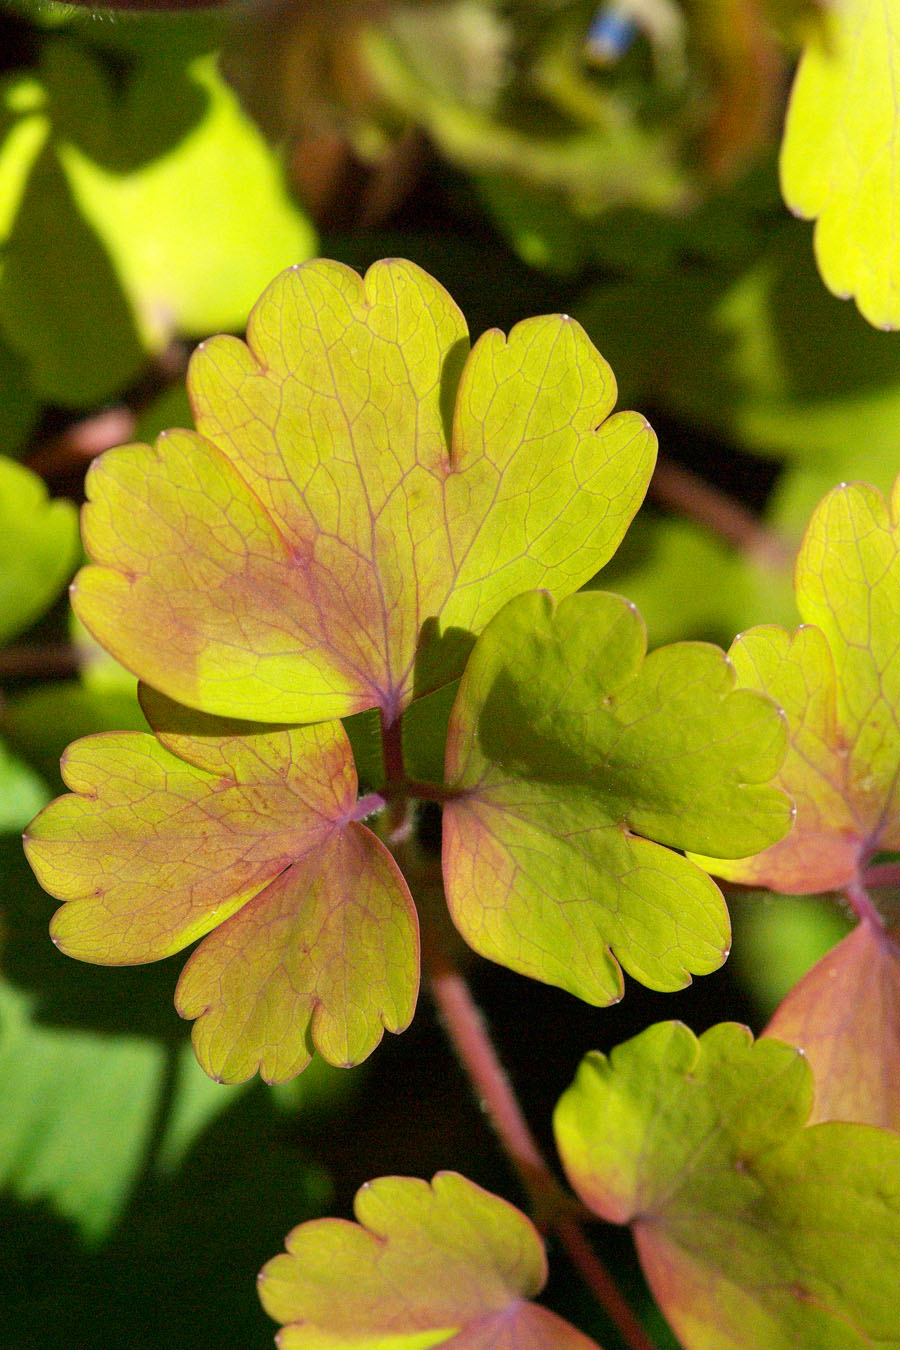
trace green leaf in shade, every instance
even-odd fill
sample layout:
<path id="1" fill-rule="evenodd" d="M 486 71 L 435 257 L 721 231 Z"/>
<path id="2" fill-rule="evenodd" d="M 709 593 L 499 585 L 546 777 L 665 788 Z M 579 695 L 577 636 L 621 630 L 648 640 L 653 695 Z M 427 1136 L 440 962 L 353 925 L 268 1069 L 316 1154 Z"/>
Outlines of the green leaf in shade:
<path id="1" fill-rule="evenodd" d="M 120 88 L 115 90 L 94 56 L 70 37 L 46 42 L 39 75 L 13 74 L 0 89 L 0 328 L 8 345 L 29 363 L 33 383 L 44 397 L 82 407 L 111 395 L 138 374 L 148 354 L 162 349 L 176 333 L 198 334 L 242 326 L 258 291 L 279 268 L 310 255 L 314 247 L 314 232 L 287 192 L 278 158 L 217 73 L 213 56 L 159 50 L 128 62 Z"/>
<path id="2" fill-rule="evenodd" d="M 900 479 L 889 506 L 877 488 L 858 483 L 840 486 L 825 497 L 812 517 L 797 560 L 795 578 L 797 605 L 804 623 L 794 634 L 775 626 L 751 629 L 737 640 L 729 653 L 742 685 L 770 695 L 787 713 L 790 748 L 777 781 L 796 803 L 796 820 L 789 835 L 758 855 L 735 861 L 703 860 L 710 870 L 729 879 L 787 893 L 811 893 L 843 887 L 875 851 L 900 848 L 900 661 L 897 654 L 897 633 L 900 620 Z"/>
<path id="3" fill-rule="evenodd" d="M 13 455 L 19 450 L 37 420 L 39 409 L 38 401 L 30 385 L 27 364 L 4 344 L 0 344 L 0 455 Z"/>
<path id="4" fill-rule="evenodd" d="M 164 1047 L 142 1037 L 111 1037 L 91 1032 L 41 1025 L 33 1019 L 30 998 L 0 981 L 0 1171 L 0 1185 L 27 1202 L 48 1201 L 58 1213 L 74 1222 L 84 1236 L 95 1241 L 105 1235 L 119 1217 L 144 1159 L 155 1117 L 165 1058 Z"/>
<path id="5" fill-rule="evenodd" d="M 897 156 L 900 41 L 900 10 L 893 0 L 847 0 L 832 7 L 828 24 L 813 32 L 800 63 L 791 95 L 781 159 L 782 186 L 788 207 L 805 218 L 816 218 L 815 252 L 826 286 L 840 297 L 854 296 L 862 314 L 878 328 L 900 328 L 900 276 L 896 261 L 898 245 L 897 214 L 900 203 Z"/>
<path id="6" fill-rule="evenodd" d="M 758 840 L 778 838 L 788 827 L 791 808 L 781 792 L 765 786 L 783 758 L 785 733 L 781 717 L 770 702 L 733 690 L 734 674 L 720 649 L 701 643 L 674 644 L 646 656 L 644 627 L 634 607 L 620 597 L 593 590 L 567 598 L 555 609 L 548 595 L 533 591 L 510 602 L 480 637 L 466 670 L 451 718 L 445 780 L 456 796 L 444 807 L 444 884 L 454 922 L 473 949 L 518 971 L 566 989 L 593 1004 L 608 1004 L 621 996 L 623 969 L 653 988 L 672 991 L 721 966 L 729 946 L 728 916 L 720 893 L 696 867 L 676 852 L 697 839 L 733 839 L 739 851 L 751 852 Z"/>
<path id="7" fill-rule="evenodd" d="M 77 514 L 72 503 L 61 500 L 49 501 L 43 482 L 31 471 L 9 460 L 0 458 L 0 644 L 7 641 L 39 618 L 57 596 L 74 569 L 79 554 Z"/>
<path id="8" fill-rule="evenodd" d="M 540 1237 L 529 1220 L 510 1204 L 455 1173 L 442 1172 L 430 1184 L 410 1177 L 382 1177 L 359 1189 L 354 1206 L 357 1224 L 333 1219 L 312 1220 L 294 1229 L 287 1238 L 287 1252 L 270 1260 L 260 1274 L 260 1297 L 267 1312 L 285 1327 L 278 1336 L 279 1350 L 425 1350 L 450 1342 L 461 1350 L 597 1350 L 596 1344 L 553 1313 L 528 1301 L 539 1293 L 546 1280 L 546 1259 Z"/>
<path id="9" fill-rule="evenodd" d="M 120 661 L 172 698 L 210 713 L 284 721 L 326 719 L 380 706 L 391 720 L 417 695 L 458 676 L 471 638 L 509 598 L 535 584 L 565 595 L 585 583 L 612 554 L 642 499 L 654 463 L 655 437 L 639 414 L 611 414 L 617 392 L 612 372 L 577 323 L 561 315 L 525 320 L 506 337 L 492 329 L 470 352 L 463 317 L 443 287 L 410 262 L 375 263 L 363 279 L 339 263 L 320 261 L 287 271 L 271 285 L 251 314 L 247 346 L 230 336 L 203 343 L 191 362 L 189 386 L 199 434 L 173 431 L 155 444 L 114 450 L 91 468 L 84 522 L 85 545 L 96 564 L 79 574 L 73 602 L 82 620 Z"/>
<path id="10" fill-rule="evenodd" d="M 585 1203 L 605 1220 L 630 1225 L 649 1284 L 685 1350 L 792 1350 L 799 1345 L 825 1350 L 856 1350 L 875 1345 L 891 1350 L 899 1346 L 896 1273 L 900 1252 L 900 1136 L 865 1125 L 826 1123 L 804 1128 L 812 1097 L 812 1074 L 801 1052 L 772 1039 L 753 1041 L 747 1029 L 733 1024 L 718 1024 L 698 1039 L 681 1023 L 659 1023 L 605 1056 L 591 1053 L 557 1106 L 554 1126 L 567 1176 Z"/>
<path id="11" fill-rule="evenodd" d="M 784 998 L 764 1033 L 800 1047 L 809 1061 L 817 1084 L 811 1121 L 838 1120 L 861 1122 L 900 1131 L 900 952 L 896 931 L 892 937 L 868 923 L 860 923 L 814 966 Z"/>
<path id="12" fill-rule="evenodd" d="M 243 1081 L 259 1069 L 267 1081 L 285 1081 L 307 1066 L 314 1046 L 330 1063 L 355 1064 L 380 1042 L 383 1026 L 398 1032 L 408 1024 L 414 1009 L 418 978 L 417 929 L 411 898 L 393 859 L 377 838 L 354 818 L 357 784 L 349 743 L 339 723 L 277 730 L 198 716 L 145 689 L 142 703 L 156 736 L 114 732 L 76 742 L 64 759 L 63 774 L 73 794 L 53 802 L 31 825 L 25 848 L 44 889 L 69 903 L 57 912 L 50 931 L 65 953 L 99 964 L 138 964 L 169 955 L 208 933 L 181 973 L 175 1001 L 181 1015 L 197 1020 L 193 1034 L 196 1055 L 207 1073 L 226 1082 Z"/>

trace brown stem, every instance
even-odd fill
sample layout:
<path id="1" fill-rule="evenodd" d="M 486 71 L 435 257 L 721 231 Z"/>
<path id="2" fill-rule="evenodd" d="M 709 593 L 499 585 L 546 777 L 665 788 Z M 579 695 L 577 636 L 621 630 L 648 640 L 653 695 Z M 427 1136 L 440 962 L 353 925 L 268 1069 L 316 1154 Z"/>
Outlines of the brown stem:
<path id="1" fill-rule="evenodd" d="M 53 478 L 77 468 L 83 470 L 84 465 L 104 451 L 131 439 L 135 433 L 136 417 L 132 410 L 120 405 L 74 423 L 58 435 L 40 445 L 27 461 L 33 471 L 46 478 Z"/>
<path id="2" fill-rule="evenodd" d="M 761 524 L 751 512 L 719 489 L 714 487 L 685 467 L 661 457 L 657 463 L 649 490 L 654 499 L 681 515 L 704 525 L 717 535 L 763 565 L 780 570 L 792 565 L 795 552 L 787 542 Z"/>
<path id="3" fill-rule="evenodd" d="M 878 931 L 883 931 L 884 923 L 878 911 L 872 901 L 863 883 L 858 877 L 853 877 L 843 888 L 846 897 L 860 922 L 869 924 Z"/>
<path id="4" fill-rule="evenodd" d="M 8 648 L 0 652 L 0 679 L 35 678 L 57 678 L 68 677 L 78 673 L 83 657 L 77 647 L 65 644 L 34 644 Z"/>
<path id="5" fill-rule="evenodd" d="M 629 1350 L 655 1350 L 600 1258 L 586 1240 L 577 1217 L 581 1208 L 559 1185 L 533 1136 L 467 984 L 443 952 L 428 948 L 427 933 L 423 940 L 423 954 L 432 994 L 446 1031 L 504 1149 L 531 1200 L 537 1226 L 555 1233 L 572 1263 L 607 1312 Z"/>

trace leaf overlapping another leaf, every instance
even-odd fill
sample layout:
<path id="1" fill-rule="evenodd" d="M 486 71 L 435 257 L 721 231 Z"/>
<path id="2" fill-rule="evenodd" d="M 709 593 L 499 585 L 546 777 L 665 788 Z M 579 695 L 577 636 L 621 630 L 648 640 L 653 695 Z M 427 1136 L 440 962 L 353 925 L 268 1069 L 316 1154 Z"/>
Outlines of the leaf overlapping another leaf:
<path id="1" fill-rule="evenodd" d="M 684 1025 L 661 1022 L 605 1056 L 589 1054 L 558 1106 L 554 1123 L 563 1164 L 579 1195 L 597 1214 L 613 1222 L 630 1223 L 648 1282 L 686 1350 L 745 1350 L 749 1346 L 788 1350 L 799 1345 L 835 1350 L 898 1346 L 896 1272 L 900 1251 L 900 1137 L 865 1125 L 827 1123 L 804 1128 L 812 1100 L 812 1075 L 801 1052 L 772 1039 L 753 1041 L 748 1030 L 731 1023 L 715 1026 L 697 1040 Z"/>
<path id="2" fill-rule="evenodd" d="M 530 1221 L 514 1207 L 454 1172 L 436 1174 L 431 1184 L 409 1177 L 382 1177 L 359 1190 L 355 1202 L 356 1224 L 333 1219 L 313 1220 L 294 1229 L 287 1239 L 287 1253 L 273 1258 L 260 1274 L 260 1294 L 265 1309 L 285 1327 L 277 1338 L 281 1350 L 424 1350 L 450 1342 L 457 1350 L 597 1350 L 596 1344 L 550 1311 L 527 1301 L 539 1293 L 546 1281 L 546 1260 L 540 1238 Z"/>
<path id="3" fill-rule="evenodd" d="M 674 990 L 721 965 L 729 948 L 729 922 L 722 895 L 693 864 L 672 850 L 715 838 L 747 853 L 784 833 L 790 822 L 790 804 L 780 791 L 766 786 L 784 754 L 785 730 L 779 713 L 769 701 L 734 689 L 734 673 L 719 648 L 699 643 L 678 643 L 645 656 L 646 636 L 637 611 L 619 596 L 593 591 L 568 597 L 556 608 L 544 592 L 527 593 L 510 602 L 481 635 L 468 664 L 451 718 L 446 765 L 447 785 L 456 794 L 444 811 L 444 881 L 451 913 L 465 940 L 477 951 L 526 974 L 558 985 L 597 1005 L 622 996 L 621 967 L 653 988 Z"/>
<path id="4" fill-rule="evenodd" d="M 540 584 L 559 596 L 578 589 L 610 557 L 643 497 L 656 454 L 653 433 L 638 414 L 616 414 L 614 376 L 576 322 L 560 316 L 526 320 L 509 333 L 486 332 L 469 355 L 465 321 L 444 289 L 410 262 L 375 263 L 364 279 L 338 263 L 319 261 L 282 273 L 252 311 L 246 345 L 230 337 L 212 339 L 194 355 L 188 383 L 199 434 L 182 431 L 106 455 L 89 476 L 83 535 L 93 562 L 77 579 L 73 602 L 84 623 L 123 664 L 174 699 L 210 713 L 278 721 L 314 721 L 380 707 L 392 721 L 414 696 L 460 675 L 468 641 L 512 595 Z"/>
<path id="5" fill-rule="evenodd" d="M 354 818 L 357 786 L 350 746 L 339 722 L 278 730 L 203 717 L 144 690 L 144 706 L 156 734 L 110 733 L 77 741 L 64 758 L 64 777 L 74 793 L 53 803 L 31 824 L 26 843 L 30 862 L 44 887 L 66 903 L 53 919 L 52 934 L 62 950 L 81 959 L 106 964 L 135 964 L 163 957 L 210 933 L 184 967 L 175 1002 L 185 1017 L 197 1018 L 193 1042 L 201 1065 L 213 1076 L 234 1083 L 260 1071 L 268 1081 L 284 1081 L 304 1069 L 315 1046 L 333 1064 L 357 1063 L 376 1048 L 384 1027 L 398 1032 L 408 1024 L 415 1006 L 418 964 L 417 925 L 411 898 L 393 859 L 377 838 Z"/>

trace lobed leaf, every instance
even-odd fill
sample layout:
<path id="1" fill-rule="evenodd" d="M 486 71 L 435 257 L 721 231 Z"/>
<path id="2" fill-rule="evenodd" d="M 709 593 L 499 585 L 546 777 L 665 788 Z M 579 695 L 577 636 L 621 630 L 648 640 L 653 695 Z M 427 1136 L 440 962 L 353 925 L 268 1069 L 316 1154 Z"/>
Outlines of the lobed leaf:
<path id="1" fill-rule="evenodd" d="M 55 915 L 50 931 L 63 952 L 99 964 L 133 964 L 159 959 L 210 933 L 187 963 L 175 995 L 184 1017 L 196 1018 L 194 1045 L 204 1070 L 225 1082 L 243 1081 L 258 1068 L 268 1081 L 283 1081 L 303 1070 L 315 1048 L 334 1064 L 358 1063 L 375 1048 L 384 1028 L 402 1030 L 413 1015 L 417 984 L 417 926 L 411 899 L 394 861 L 374 835 L 354 819 L 357 783 L 349 743 L 339 723 L 277 730 L 198 716 L 145 689 L 142 703 L 156 734 L 108 733 L 74 743 L 63 760 L 64 779 L 74 794 L 58 799 L 35 819 L 25 840 L 29 859 L 44 888 L 67 903 Z"/>
<path id="2" fill-rule="evenodd" d="M 840 297 L 855 296 L 861 313 L 878 328 L 900 327 L 900 273 L 897 266 L 897 213 L 900 176 L 897 151 L 900 44 L 900 6 L 893 0 L 845 0 L 830 10 L 827 21 L 812 32 L 797 73 L 790 101 L 781 159 L 782 186 L 787 206 L 803 217 L 816 218 L 815 253 L 826 286 Z"/>
<path id="3" fill-rule="evenodd" d="M 812 517 L 797 560 L 795 578 L 797 605 L 806 624 L 792 634 L 776 626 L 752 629 L 737 640 L 729 653 L 742 685 L 770 695 L 786 712 L 791 743 L 777 782 L 796 802 L 795 826 L 785 838 L 756 856 L 737 861 L 703 860 L 710 870 L 731 880 L 762 885 L 786 893 L 811 893 L 843 887 L 873 852 L 900 847 L 900 662 L 896 638 L 900 609 L 900 479 L 889 507 L 878 490 L 865 484 L 846 484 L 827 494 Z"/>
<path id="4" fill-rule="evenodd" d="M 748 1030 L 733 1024 L 716 1025 L 698 1039 L 682 1024 L 671 1022 L 655 1025 L 606 1056 L 590 1054 L 558 1105 L 554 1124 L 565 1169 L 580 1196 L 602 1218 L 631 1225 L 648 1283 L 686 1350 L 744 1350 L 749 1345 L 784 1350 L 800 1345 L 826 1350 L 861 1350 L 862 1346 L 898 1347 L 896 1271 L 900 1247 L 900 1137 L 865 1125 L 829 1123 L 803 1128 L 812 1100 L 812 1075 L 801 1051 L 770 1039 L 753 1042 Z"/>
<path id="5" fill-rule="evenodd" d="M 473 949 L 512 968 L 559 986 L 597 1005 L 622 996 L 622 968 L 651 987 L 670 991 L 721 965 L 729 946 L 728 916 L 721 894 L 696 867 L 672 849 L 690 848 L 698 839 L 729 841 L 737 851 L 747 851 L 785 832 L 791 816 L 784 794 L 766 786 L 782 759 L 785 735 L 779 712 L 766 700 L 733 689 L 734 673 L 720 650 L 704 643 L 679 643 L 645 656 L 644 627 L 634 607 L 618 596 L 592 590 L 563 600 L 555 610 L 551 597 L 535 591 L 512 600 L 482 633 L 467 667 L 450 720 L 445 781 L 455 795 L 444 810 L 443 857 L 445 888 L 454 922 Z"/>
<path id="6" fill-rule="evenodd" d="M 869 923 L 860 923 L 828 953 L 792 989 L 778 1007 L 764 1033 L 802 1048 L 811 1066 L 817 1086 L 810 1121 L 842 1120 L 870 1124 L 900 1132 L 900 953 L 895 932 L 891 937 Z"/>
<path id="7" fill-rule="evenodd" d="M 610 415 L 616 399 L 613 375 L 577 323 L 561 316 L 525 320 L 506 337 L 488 331 L 469 353 L 463 317 L 440 285 L 410 262 L 390 261 L 374 264 L 364 279 L 340 264 L 320 260 L 283 273 L 267 290 L 250 317 L 247 345 L 225 336 L 202 345 L 192 360 L 188 384 L 199 433 L 172 431 L 155 444 L 114 450 L 91 469 L 83 528 L 93 565 L 78 575 L 73 602 L 84 623 L 121 662 L 172 698 L 210 713 L 282 721 L 322 720 L 379 706 L 391 720 L 417 695 L 459 675 L 471 638 L 511 596 L 539 584 L 562 596 L 580 587 L 610 558 L 643 496 L 654 462 L 655 437 L 638 414 Z"/>
<path id="8" fill-rule="evenodd" d="M 448 1343 L 459 1350 L 598 1350 L 594 1343 L 550 1311 L 526 1301 L 538 1294 L 546 1281 L 546 1261 L 540 1238 L 530 1221 L 511 1205 L 452 1172 L 442 1172 L 430 1184 L 410 1177 L 382 1177 L 359 1190 L 354 1205 L 357 1224 L 333 1219 L 313 1220 L 297 1227 L 287 1236 L 287 1252 L 268 1262 L 259 1276 L 260 1297 L 267 1312 L 285 1327 L 278 1337 L 279 1350 L 423 1350 Z"/>

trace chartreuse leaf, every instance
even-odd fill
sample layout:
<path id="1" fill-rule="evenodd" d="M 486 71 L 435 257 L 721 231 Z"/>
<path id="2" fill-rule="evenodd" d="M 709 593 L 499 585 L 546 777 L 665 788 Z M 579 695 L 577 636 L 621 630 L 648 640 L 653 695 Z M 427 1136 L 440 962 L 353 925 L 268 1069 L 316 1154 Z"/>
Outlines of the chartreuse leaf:
<path id="1" fill-rule="evenodd" d="M 644 627 L 635 609 L 619 596 L 593 591 L 571 596 L 555 608 L 549 595 L 535 591 L 512 600 L 481 635 L 467 667 L 451 717 L 445 779 L 455 796 L 444 809 L 444 884 L 454 922 L 473 949 L 516 970 L 559 986 L 596 1005 L 621 997 L 623 969 L 655 989 L 675 990 L 722 964 L 729 946 L 728 916 L 720 892 L 678 852 L 698 839 L 733 840 L 737 851 L 752 852 L 758 840 L 778 838 L 789 827 L 790 807 L 782 793 L 765 785 L 780 765 L 786 732 L 772 703 L 733 689 L 734 674 L 720 649 L 701 643 L 673 644 L 646 656 Z"/>
<path id="2" fill-rule="evenodd" d="M 815 1075 L 816 1089 L 811 1120 L 841 1120 L 862 1122 L 900 1131 L 900 953 L 895 932 L 893 939 L 871 923 L 859 923 L 796 984 L 779 1006 L 764 1033 L 802 1047 Z"/>
<path id="3" fill-rule="evenodd" d="M 527 1301 L 539 1293 L 546 1281 L 546 1260 L 540 1237 L 528 1219 L 511 1205 L 455 1173 L 442 1172 L 430 1184 L 410 1177 L 381 1177 L 358 1190 L 354 1207 L 357 1224 L 333 1219 L 311 1220 L 288 1234 L 287 1252 L 270 1260 L 260 1274 L 260 1295 L 266 1311 L 285 1326 L 278 1338 L 279 1350 L 425 1350 L 450 1342 L 461 1350 L 595 1350 L 597 1345 L 550 1311 Z"/>
<path id="4" fill-rule="evenodd" d="M 843 887 L 873 852 L 900 847 L 900 665 L 896 641 L 900 610 L 900 479 L 889 506 L 876 488 L 861 483 L 845 484 L 828 494 L 813 513 L 798 556 L 795 575 L 796 604 L 805 623 L 793 633 L 774 626 L 751 629 L 737 640 L 729 653 L 742 685 L 769 694 L 787 713 L 790 736 L 789 751 L 776 781 L 796 802 L 796 819 L 790 834 L 759 855 L 735 861 L 705 860 L 717 875 L 787 893 L 811 893 Z"/>
<path id="5" fill-rule="evenodd" d="M 73 793 L 52 803 L 31 825 L 25 847 L 38 878 L 50 893 L 69 902 L 56 914 L 50 931 L 65 953 L 100 964 L 135 964 L 166 956 L 209 934 L 189 960 L 179 981 L 175 1003 L 183 1016 L 198 1019 L 192 1036 L 199 1061 L 208 1074 L 227 1082 L 243 1081 L 258 1069 L 268 1081 L 286 1081 L 307 1066 L 314 1046 L 332 1064 L 358 1063 L 378 1045 L 383 1029 L 402 1030 L 412 1017 L 417 989 L 417 926 L 410 895 L 389 853 L 371 832 L 354 820 L 357 783 L 349 744 L 339 722 L 278 730 L 197 716 L 145 690 L 144 709 L 156 734 L 110 733 L 77 741 L 64 758 L 63 775 Z"/>
<path id="6" fill-rule="evenodd" d="M 324 719 L 378 706 L 392 719 L 413 698 L 458 676 L 470 639 L 511 596 L 538 584 L 561 596 L 581 586 L 611 556 L 642 498 L 654 462 L 655 438 L 640 415 L 612 413 L 617 389 L 611 371 L 577 323 L 561 316 L 525 320 L 506 337 L 492 330 L 469 353 L 464 319 L 443 287 L 411 263 L 393 260 L 373 265 L 364 279 L 339 263 L 319 261 L 284 272 L 266 291 L 249 320 L 248 345 L 226 336 L 202 345 L 193 359 L 188 382 L 199 433 L 171 432 L 155 444 L 114 450 L 91 469 L 83 533 L 94 563 L 76 581 L 75 608 L 87 626 L 121 662 L 172 698 L 211 713 L 282 721 Z"/>
<path id="7" fill-rule="evenodd" d="M 631 1226 L 649 1285 L 686 1350 L 793 1350 L 797 1345 L 836 1350 L 899 1346 L 896 1273 L 900 1247 L 900 1137 L 862 1125 L 830 1123 L 803 1128 L 812 1102 L 812 1074 L 801 1052 L 772 1039 L 753 1041 L 747 1029 L 730 1023 L 713 1027 L 698 1040 L 682 1023 L 659 1023 L 605 1056 L 591 1053 L 557 1106 L 555 1124 L 558 1145 L 568 1177 L 585 1203 L 604 1219 Z"/>
<path id="8" fill-rule="evenodd" d="M 56 598 L 74 569 L 78 556 L 78 534 L 77 513 L 72 503 L 61 500 L 49 501 L 43 481 L 28 469 L 0 456 L 0 645 L 35 621 Z"/>
<path id="9" fill-rule="evenodd" d="M 787 205 L 802 217 L 816 218 L 815 251 L 825 284 L 838 296 L 855 296 L 862 315 L 879 328 L 900 327 L 900 271 L 897 266 L 900 165 L 897 156 L 900 41 L 900 8 L 895 0 L 845 0 L 831 8 L 827 24 L 813 31 L 798 69 L 789 107 L 781 160 L 782 185 Z"/>

